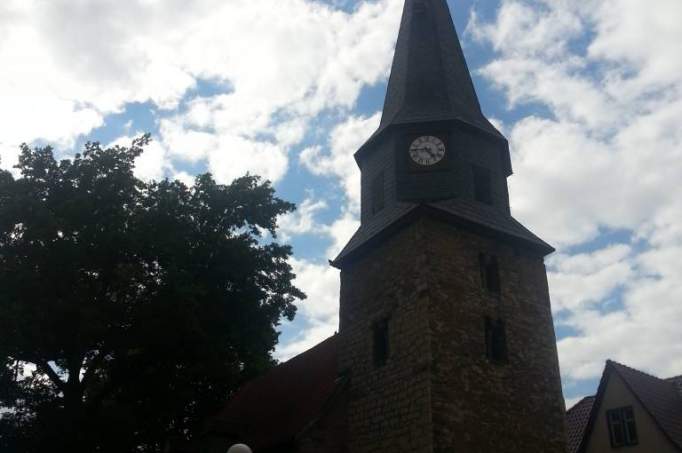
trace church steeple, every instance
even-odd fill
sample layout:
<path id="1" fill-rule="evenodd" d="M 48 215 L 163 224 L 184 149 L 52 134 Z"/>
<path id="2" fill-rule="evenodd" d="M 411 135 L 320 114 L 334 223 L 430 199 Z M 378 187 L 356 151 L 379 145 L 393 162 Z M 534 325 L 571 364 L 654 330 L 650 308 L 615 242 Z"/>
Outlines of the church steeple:
<path id="1" fill-rule="evenodd" d="M 354 155 L 361 172 L 361 226 L 332 264 L 341 270 L 338 374 L 347 378 L 346 424 L 342 431 L 348 444 L 345 450 L 354 453 L 521 452 L 565 453 L 564 408 L 547 283 L 543 257 L 554 250 L 511 216 L 507 183 L 511 170 L 508 142 L 482 114 L 446 0 L 406 0 L 380 128 Z"/>
<path id="2" fill-rule="evenodd" d="M 504 138 L 499 133 L 482 114 L 469 71 L 445 0 L 406 0 L 384 107 L 380 130 L 393 125 L 426 121 L 457 120 L 464 122 L 494 136 Z"/>
<path id="3" fill-rule="evenodd" d="M 339 268 L 368 244 L 391 232 L 417 211 L 430 213 L 528 245 L 545 254 L 554 250 L 513 219 L 510 212 L 507 179 L 512 173 L 508 141 L 483 115 L 446 0 L 405 0 L 405 4 L 381 121 L 379 128 L 354 155 L 361 171 L 361 227 L 334 262 Z"/>

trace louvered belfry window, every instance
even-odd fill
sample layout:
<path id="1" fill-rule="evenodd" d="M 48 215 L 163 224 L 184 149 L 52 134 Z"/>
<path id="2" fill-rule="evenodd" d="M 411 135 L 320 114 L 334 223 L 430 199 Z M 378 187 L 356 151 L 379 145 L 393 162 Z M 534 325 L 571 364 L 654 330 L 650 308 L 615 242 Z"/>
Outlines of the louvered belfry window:
<path id="1" fill-rule="evenodd" d="M 491 205 L 493 204 L 492 189 L 492 178 L 491 171 L 486 168 L 474 165 L 473 168 L 474 194 L 476 201 Z"/>
<path id="2" fill-rule="evenodd" d="M 390 350 L 389 347 L 389 321 L 386 317 L 375 322 L 372 327 L 373 341 L 373 362 L 376 367 L 381 367 L 385 365 L 388 359 Z"/>
<path id="3" fill-rule="evenodd" d="M 482 286 L 490 292 L 495 294 L 499 294 L 501 289 L 498 260 L 496 256 L 480 253 L 479 256 L 479 260 L 481 279 Z"/>
<path id="4" fill-rule="evenodd" d="M 495 320 L 489 317 L 485 317 L 485 324 L 486 355 L 489 360 L 494 363 L 503 364 L 507 362 L 507 350 L 506 327 L 504 321 L 499 319 Z"/>
<path id="5" fill-rule="evenodd" d="M 384 172 L 382 171 L 372 180 L 371 191 L 371 204 L 372 214 L 375 214 L 380 211 L 384 209 L 385 205 L 385 189 Z"/>

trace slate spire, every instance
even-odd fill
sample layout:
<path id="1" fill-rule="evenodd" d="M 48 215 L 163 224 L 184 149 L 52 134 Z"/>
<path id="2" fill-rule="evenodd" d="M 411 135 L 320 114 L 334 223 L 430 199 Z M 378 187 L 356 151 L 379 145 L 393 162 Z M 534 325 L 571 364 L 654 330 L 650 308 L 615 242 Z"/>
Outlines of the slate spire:
<path id="1" fill-rule="evenodd" d="M 406 224 L 423 215 L 432 216 L 493 234 L 509 242 L 523 244 L 546 256 L 554 249 L 511 217 L 507 179 L 512 173 L 509 145 L 506 139 L 483 115 L 446 0 L 405 0 L 403 13 L 381 121 L 378 130 L 353 154 L 361 172 L 361 225 L 332 264 L 341 268 L 370 247 Z M 415 159 L 412 147 L 417 155 L 425 150 L 434 158 L 434 163 Z M 420 148 L 418 143 L 433 143 L 440 154 L 428 146 Z"/>
<path id="2" fill-rule="evenodd" d="M 406 0 L 392 67 L 379 133 L 391 125 L 429 121 L 450 120 L 459 120 L 495 136 L 503 138 L 482 113 L 446 0 Z"/>

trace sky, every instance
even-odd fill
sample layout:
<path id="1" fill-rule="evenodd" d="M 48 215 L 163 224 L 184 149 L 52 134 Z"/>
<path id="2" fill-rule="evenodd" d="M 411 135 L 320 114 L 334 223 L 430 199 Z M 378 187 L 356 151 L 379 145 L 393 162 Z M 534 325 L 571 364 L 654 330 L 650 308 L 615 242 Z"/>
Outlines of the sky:
<path id="1" fill-rule="evenodd" d="M 309 295 L 292 323 L 283 322 L 276 357 L 284 361 L 337 331 L 339 275 L 329 264 L 359 224 L 359 172 L 351 155 L 378 126 L 403 0 L 51 0 L 1 0 L 0 5 L 0 166 L 9 169 L 16 163 L 19 143 L 55 146 L 59 157 L 69 158 L 87 141 L 125 144 L 144 131 L 152 133 L 154 141 L 137 161 L 136 174 L 143 179 L 177 178 L 191 185 L 194 175 L 209 171 L 223 184 L 250 171 L 272 181 L 280 197 L 298 203 L 298 211 L 280 219 L 279 238 L 292 244 L 296 284 Z M 484 112 L 510 140 L 514 174 L 509 180 L 513 216 L 558 249 L 546 260 L 566 405 L 594 392 L 607 358 L 665 377 L 682 374 L 682 57 L 682 1 L 670 0 L 448 0 Z"/>

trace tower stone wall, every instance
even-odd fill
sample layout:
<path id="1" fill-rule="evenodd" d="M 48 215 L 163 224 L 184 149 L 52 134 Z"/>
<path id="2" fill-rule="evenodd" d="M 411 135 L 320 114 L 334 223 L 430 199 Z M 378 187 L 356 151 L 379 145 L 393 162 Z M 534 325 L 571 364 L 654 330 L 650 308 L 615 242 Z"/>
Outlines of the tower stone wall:
<path id="1" fill-rule="evenodd" d="M 542 257 L 493 238 L 472 233 L 441 222 L 423 221 L 428 272 L 431 367 L 431 397 L 435 453 L 476 452 L 548 452 L 565 453 L 564 407 L 545 269 Z M 503 363 L 496 363 L 486 356 L 485 318 L 503 321 L 505 326 L 507 357 Z M 480 252 L 496 257 L 499 264 L 500 294 L 492 293 L 482 285 L 479 261 Z"/>
<path id="2" fill-rule="evenodd" d="M 348 453 L 410 452 L 415 453 L 433 453 L 431 410 L 429 320 L 426 276 L 422 274 L 423 267 L 418 264 L 426 259 L 420 247 L 421 241 L 419 224 L 413 224 L 383 242 L 368 254 L 341 272 L 340 346 L 339 371 L 350 378 L 347 409 Z M 372 356 L 373 323 L 388 318 L 389 356 L 385 366 L 375 366 Z"/>
<path id="3" fill-rule="evenodd" d="M 347 409 L 349 452 L 435 452 L 439 453 L 548 452 L 565 453 L 564 409 L 543 257 L 490 236 L 481 235 L 429 217 L 422 217 L 374 247 L 341 272 L 341 344 L 339 370 L 350 378 L 349 400 Z M 494 363 L 486 355 L 485 317 L 505 320 L 508 356 L 504 363 Z M 373 322 L 388 318 L 390 351 L 387 363 L 379 367 L 372 362 Z M 491 293 L 482 286 L 479 264 L 480 252 L 496 256 L 499 264 L 501 287 L 500 295 Z"/>

